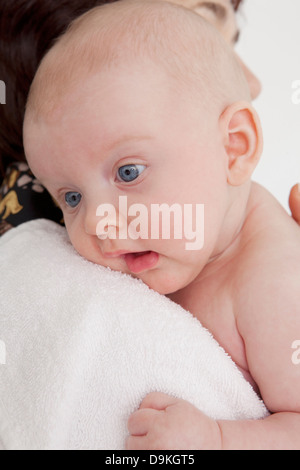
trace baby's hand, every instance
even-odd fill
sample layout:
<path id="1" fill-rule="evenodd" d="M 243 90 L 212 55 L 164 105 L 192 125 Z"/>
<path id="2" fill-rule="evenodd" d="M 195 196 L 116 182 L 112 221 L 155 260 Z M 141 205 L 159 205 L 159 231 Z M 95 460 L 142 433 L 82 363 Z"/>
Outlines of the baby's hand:
<path id="1" fill-rule="evenodd" d="M 128 421 L 128 428 L 130 435 L 126 442 L 126 450 L 146 450 L 150 449 L 155 450 L 214 450 L 221 449 L 221 434 L 220 429 L 216 421 L 212 420 L 195 407 L 186 401 L 171 397 L 162 393 L 151 393 L 143 400 L 138 411 L 134 412 L 130 417 Z"/>

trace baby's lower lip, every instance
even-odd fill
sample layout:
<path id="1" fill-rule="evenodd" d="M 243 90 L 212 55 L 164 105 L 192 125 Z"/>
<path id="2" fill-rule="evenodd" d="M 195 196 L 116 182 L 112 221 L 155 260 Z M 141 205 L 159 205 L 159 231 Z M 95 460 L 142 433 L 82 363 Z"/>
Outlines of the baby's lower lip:
<path id="1" fill-rule="evenodd" d="M 153 268 L 157 265 L 159 258 L 159 254 L 155 252 L 151 251 L 144 251 L 146 252 L 134 253 L 128 253 L 123 256 L 129 270 L 134 274 L 138 274 L 142 272 Z"/>

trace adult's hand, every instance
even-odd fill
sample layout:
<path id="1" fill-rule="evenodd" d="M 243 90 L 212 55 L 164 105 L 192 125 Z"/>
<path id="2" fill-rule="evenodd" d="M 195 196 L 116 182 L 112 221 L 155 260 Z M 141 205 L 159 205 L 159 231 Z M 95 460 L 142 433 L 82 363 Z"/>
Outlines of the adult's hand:
<path id="1" fill-rule="evenodd" d="M 290 194 L 289 203 L 293 218 L 297 221 L 300 226 L 300 183 L 293 187 Z"/>

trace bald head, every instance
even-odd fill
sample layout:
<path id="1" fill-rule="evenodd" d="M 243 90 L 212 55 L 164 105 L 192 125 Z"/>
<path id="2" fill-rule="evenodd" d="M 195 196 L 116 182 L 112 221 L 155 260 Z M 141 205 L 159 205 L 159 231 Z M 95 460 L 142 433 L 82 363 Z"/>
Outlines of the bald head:
<path id="1" fill-rule="evenodd" d="M 68 96 L 78 86 L 84 86 L 84 79 L 100 72 L 104 69 L 111 68 L 112 72 L 121 66 L 149 60 L 165 70 L 169 75 L 171 81 L 195 94 L 200 94 L 202 100 L 210 104 L 218 103 L 223 107 L 238 99 L 250 99 L 248 84 L 233 52 L 214 28 L 195 13 L 177 5 L 155 0 L 119 0 L 117 2 L 94 8 L 76 20 L 43 59 L 32 85 L 27 105 L 27 112 L 34 118 L 49 116 Z"/>

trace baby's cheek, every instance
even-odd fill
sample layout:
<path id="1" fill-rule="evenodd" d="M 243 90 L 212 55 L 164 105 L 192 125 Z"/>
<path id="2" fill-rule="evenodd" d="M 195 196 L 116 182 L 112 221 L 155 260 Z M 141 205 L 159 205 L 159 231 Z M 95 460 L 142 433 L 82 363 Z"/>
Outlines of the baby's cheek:
<path id="1" fill-rule="evenodd" d="M 96 256 L 96 251 L 94 247 L 92 247 L 88 239 L 85 239 L 85 237 L 81 237 L 76 235 L 71 238 L 70 239 L 73 246 L 79 255 L 80 255 L 87 260 L 97 264 L 105 265 L 100 258 Z"/>
<path id="2" fill-rule="evenodd" d="M 78 227 L 77 228 L 77 224 L 71 223 L 66 220 L 65 219 L 65 223 L 68 235 L 71 242 L 71 243 L 77 252 L 82 256 L 86 258 L 87 257 L 86 255 L 89 250 L 87 249 L 87 245 L 83 231 Z"/>
<path id="3" fill-rule="evenodd" d="M 82 229 L 82 231 L 71 229 L 69 233 L 69 238 L 74 248 L 80 256 L 91 262 L 102 266 L 111 268 L 113 270 L 120 270 L 120 266 L 117 264 L 116 260 L 108 260 L 103 258 L 101 249 L 100 244 L 100 240 L 95 236 L 90 236 L 86 234 Z"/>

